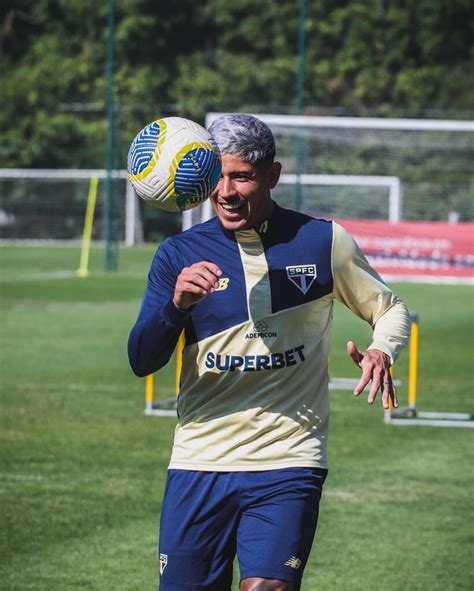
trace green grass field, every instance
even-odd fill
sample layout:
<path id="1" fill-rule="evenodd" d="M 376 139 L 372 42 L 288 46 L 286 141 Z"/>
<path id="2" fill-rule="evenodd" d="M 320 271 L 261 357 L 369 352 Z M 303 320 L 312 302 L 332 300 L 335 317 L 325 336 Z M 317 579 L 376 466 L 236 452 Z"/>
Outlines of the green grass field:
<path id="1" fill-rule="evenodd" d="M 173 418 L 144 417 L 144 381 L 133 377 L 127 363 L 126 340 L 139 306 L 154 249 L 150 246 L 121 251 L 120 272 L 104 273 L 102 249 L 92 249 L 90 277 L 80 279 L 71 274 L 79 264 L 79 249 L 67 247 L 4 247 L 0 251 L 2 305 L 0 443 L 1 544 L 0 589 L 10 591 L 149 591 L 157 589 L 156 543 L 163 486 L 175 422 Z M 372 408 L 349 392 L 331 392 L 332 417 L 330 447 L 331 469 L 324 495 L 318 532 L 303 584 L 304 591 L 366 591 L 457 590 L 473 588 L 473 431 L 468 429 L 386 426 L 380 404 Z M 473 291 L 472 287 L 395 285 L 395 290 L 420 316 L 420 356 L 418 405 L 421 410 L 474 412 L 472 366 L 473 340 Z M 368 339 L 369 329 L 338 304 L 335 315 L 331 369 L 333 376 L 357 376 L 357 370 L 345 353 L 345 343 L 350 337 L 363 347 Z M 173 391 L 174 366 L 157 374 L 158 397 L 169 398 Z M 407 354 L 403 356 L 395 371 L 406 386 Z M 406 387 L 400 387 L 400 397 L 406 400 Z"/>

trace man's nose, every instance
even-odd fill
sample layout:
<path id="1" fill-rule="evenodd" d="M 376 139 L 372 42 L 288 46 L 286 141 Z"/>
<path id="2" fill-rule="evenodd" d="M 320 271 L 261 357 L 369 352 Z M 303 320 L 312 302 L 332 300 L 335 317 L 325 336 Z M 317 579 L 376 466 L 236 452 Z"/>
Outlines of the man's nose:
<path id="1" fill-rule="evenodd" d="M 224 176 L 224 177 L 220 179 L 219 183 L 218 188 L 219 195 L 223 198 L 231 197 L 235 195 L 235 189 L 233 181 L 229 178 Z"/>

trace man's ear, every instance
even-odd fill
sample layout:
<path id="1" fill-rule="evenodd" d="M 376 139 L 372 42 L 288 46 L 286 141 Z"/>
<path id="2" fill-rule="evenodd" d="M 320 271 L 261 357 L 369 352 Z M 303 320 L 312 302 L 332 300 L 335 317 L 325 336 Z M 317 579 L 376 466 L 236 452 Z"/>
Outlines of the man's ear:
<path id="1" fill-rule="evenodd" d="M 275 161 L 271 166 L 269 173 L 269 179 L 270 189 L 273 189 L 277 184 L 279 180 L 282 168 L 282 166 L 280 162 Z"/>

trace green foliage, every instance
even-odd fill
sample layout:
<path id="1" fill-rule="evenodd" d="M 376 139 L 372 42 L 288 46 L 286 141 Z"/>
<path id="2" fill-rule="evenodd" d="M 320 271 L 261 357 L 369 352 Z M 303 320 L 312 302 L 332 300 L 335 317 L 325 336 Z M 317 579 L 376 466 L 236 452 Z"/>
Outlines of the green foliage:
<path id="1" fill-rule="evenodd" d="M 297 65 L 298 1 L 242 0 L 236 3 L 223 0 L 183 0 L 178 3 L 158 3 L 153 0 L 116 0 L 115 23 L 115 105 L 121 116 L 120 165 L 124 164 L 129 139 L 151 119 L 172 114 L 185 115 L 201 121 L 208 110 L 237 110 L 294 111 Z M 472 24 L 470 0 L 319 0 L 307 3 L 305 104 L 308 111 L 324 108 L 340 108 L 361 113 L 368 111 L 388 114 L 433 109 L 459 111 L 473 109 L 473 88 L 466 73 L 472 65 Z M 0 102 L 0 167 L 102 167 L 104 159 L 105 101 L 105 70 L 107 27 L 107 1 L 82 0 L 6 0 L 0 19 Z"/>
<path id="2" fill-rule="evenodd" d="M 311 74 L 307 77 L 310 89 L 308 103 L 313 95 L 321 104 L 336 104 L 351 107 L 403 108 L 412 110 L 441 109 L 472 109 L 474 95 L 471 84 L 460 81 L 459 73 L 467 70 L 472 62 L 471 46 L 472 20 L 470 3 L 464 0 L 449 2 L 442 0 L 407 1 L 371 0 L 367 2 L 355 1 L 343 2 L 336 6 L 332 3 L 325 14 L 310 12 L 308 54 Z"/>

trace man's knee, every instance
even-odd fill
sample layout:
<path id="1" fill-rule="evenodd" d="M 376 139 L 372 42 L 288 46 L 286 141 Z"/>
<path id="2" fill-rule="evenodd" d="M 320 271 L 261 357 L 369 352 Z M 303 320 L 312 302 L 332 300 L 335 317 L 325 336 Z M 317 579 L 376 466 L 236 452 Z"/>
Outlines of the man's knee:
<path id="1" fill-rule="evenodd" d="M 240 591 L 298 591 L 299 586 L 294 583 L 275 579 L 253 578 L 248 578 L 241 581 L 240 587 Z"/>

